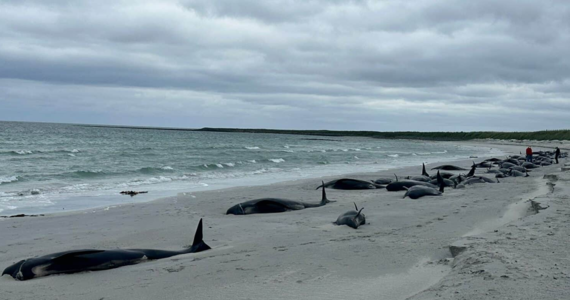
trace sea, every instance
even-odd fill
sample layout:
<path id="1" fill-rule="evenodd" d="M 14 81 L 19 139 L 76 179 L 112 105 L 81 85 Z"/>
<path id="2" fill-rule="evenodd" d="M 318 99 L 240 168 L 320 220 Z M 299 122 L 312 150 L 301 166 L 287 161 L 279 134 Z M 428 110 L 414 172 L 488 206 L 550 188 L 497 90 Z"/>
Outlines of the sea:
<path id="1" fill-rule="evenodd" d="M 499 149 L 436 142 L 405 140 L 390 140 L 356 137 L 332 137 L 280 134 L 209 132 L 203 131 L 105 127 L 70 124 L 11 122 L 0 122 L 0 216 L 20 214 L 38 214 L 111 207 L 128 203 L 147 201 L 184 193 L 190 196 L 195 192 L 242 186 L 260 185 L 305 178 L 315 178 L 315 186 L 319 183 L 318 177 L 361 172 L 372 172 L 408 166 L 480 156 L 503 155 Z M 132 197 L 120 194 L 121 191 L 149 191 Z"/>

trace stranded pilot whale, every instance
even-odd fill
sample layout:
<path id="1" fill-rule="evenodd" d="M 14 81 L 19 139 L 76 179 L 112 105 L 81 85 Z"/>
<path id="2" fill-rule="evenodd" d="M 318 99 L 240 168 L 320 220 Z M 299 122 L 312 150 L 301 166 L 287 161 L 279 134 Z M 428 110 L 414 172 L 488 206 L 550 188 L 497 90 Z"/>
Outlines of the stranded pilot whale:
<path id="1" fill-rule="evenodd" d="M 293 200 L 277 198 L 268 198 L 256 199 L 237 204 L 227 210 L 226 214 L 243 215 L 265 213 L 277 213 L 308 208 L 324 206 L 328 203 L 336 201 L 331 201 L 326 198 L 326 194 L 324 185 L 324 181 L 323 183 L 322 198 L 320 203 L 309 203 Z"/>
<path id="2" fill-rule="evenodd" d="M 116 268 L 123 266 L 135 264 L 147 260 L 161 259 L 183 254 L 200 252 L 211 249 L 203 240 L 202 225 L 202 218 L 199 223 L 195 234 L 193 243 L 189 248 L 177 251 L 149 249 L 124 249 L 104 250 L 90 249 L 66 251 L 28 259 L 20 261 L 8 267 L 3 271 L 2 275 L 7 274 L 20 281 L 56 274 L 74 273 L 86 271 L 95 271 Z"/>
<path id="3" fill-rule="evenodd" d="M 439 166 L 432 168 L 432 170 L 436 169 L 439 170 L 467 170 L 467 169 L 453 165 L 442 165 L 440 166 Z"/>
<path id="4" fill-rule="evenodd" d="M 384 188 L 385 186 L 370 181 L 366 181 L 354 179 L 343 178 L 343 179 L 334 180 L 323 184 L 316 188 L 318 189 L 322 187 L 326 187 L 335 189 L 350 190 L 374 189 L 380 188 Z"/>
<path id="5" fill-rule="evenodd" d="M 359 211 L 355 203 L 354 202 L 355 210 L 353 211 L 349 211 L 345 213 L 344 213 L 338 217 L 336 222 L 332 224 L 339 225 L 346 225 L 352 228 L 356 229 L 361 225 L 365 224 L 366 223 L 365 216 L 360 212 L 364 209 L 362 207 Z"/>
<path id="6" fill-rule="evenodd" d="M 438 171 L 437 176 L 437 182 L 440 186 L 439 191 L 435 188 L 427 186 L 417 185 L 406 188 L 406 192 L 403 198 L 409 197 L 412 199 L 416 199 L 420 198 L 424 196 L 441 196 L 444 191 L 445 183 L 443 178 Z"/>

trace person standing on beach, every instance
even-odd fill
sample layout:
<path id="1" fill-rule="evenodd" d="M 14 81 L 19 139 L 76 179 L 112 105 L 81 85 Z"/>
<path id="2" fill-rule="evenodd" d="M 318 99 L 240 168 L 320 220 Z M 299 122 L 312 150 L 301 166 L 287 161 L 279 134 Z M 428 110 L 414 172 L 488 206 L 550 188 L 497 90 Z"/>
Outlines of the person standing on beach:
<path id="1" fill-rule="evenodd" d="M 529 145 L 528 148 L 526 150 L 526 161 L 528 162 L 532 162 L 533 158 L 533 151 L 531 147 Z"/>
<path id="2" fill-rule="evenodd" d="M 558 159 L 560 155 L 560 150 L 557 146 L 556 148 L 555 155 L 556 164 L 560 163 L 559 162 Z"/>

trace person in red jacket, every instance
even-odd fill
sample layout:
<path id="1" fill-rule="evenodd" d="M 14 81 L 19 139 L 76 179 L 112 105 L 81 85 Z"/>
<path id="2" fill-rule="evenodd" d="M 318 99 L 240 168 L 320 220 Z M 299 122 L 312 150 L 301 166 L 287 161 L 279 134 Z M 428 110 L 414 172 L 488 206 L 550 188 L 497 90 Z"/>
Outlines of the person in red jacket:
<path id="1" fill-rule="evenodd" d="M 532 162 L 533 160 L 533 151 L 531 147 L 529 146 L 526 150 L 526 161 L 528 162 Z"/>

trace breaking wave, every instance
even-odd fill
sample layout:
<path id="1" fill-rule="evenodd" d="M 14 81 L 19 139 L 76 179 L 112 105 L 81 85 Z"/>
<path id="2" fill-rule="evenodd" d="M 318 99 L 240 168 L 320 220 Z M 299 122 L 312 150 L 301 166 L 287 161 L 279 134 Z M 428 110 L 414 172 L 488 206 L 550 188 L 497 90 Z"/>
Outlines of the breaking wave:
<path id="1" fill-rule="evenodd" d="M 0 177 L 0 184 L 5 184 L 15 182 L 19 180 L 19 177 L 17 176 L 11 176 L 7 177 Z"/>
<path id="2" fill-rule="evenodd" d="M 280 163 L 285 162 L 285 160 L 281 158 L 276 158 L 278 159 L 269 159 L 267 160 L 275 163 Z"/>

